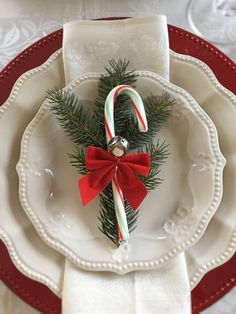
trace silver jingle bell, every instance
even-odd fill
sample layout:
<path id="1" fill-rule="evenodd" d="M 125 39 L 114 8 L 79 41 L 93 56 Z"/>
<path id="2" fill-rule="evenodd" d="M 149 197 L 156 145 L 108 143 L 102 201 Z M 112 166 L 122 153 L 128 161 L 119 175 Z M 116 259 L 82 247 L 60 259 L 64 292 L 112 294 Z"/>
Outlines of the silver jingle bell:
<path id="1" fill-rule="evenodd" d="M 109 142 L 107 147 L 108 151 L 109 152 L 113 154 L 114 156 L 119 157 L 120 157 L 127 153 L 129 145 L 128 141 L 124 138 L 120 136 L 114 136 Z"/>

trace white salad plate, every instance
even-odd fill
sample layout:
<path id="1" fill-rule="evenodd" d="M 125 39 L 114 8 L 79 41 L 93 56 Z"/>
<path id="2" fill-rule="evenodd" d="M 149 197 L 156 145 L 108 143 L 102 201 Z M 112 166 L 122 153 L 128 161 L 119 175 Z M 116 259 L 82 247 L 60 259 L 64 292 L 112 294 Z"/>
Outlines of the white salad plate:
<path id="1" fill-rule="evenodd" d="M 150 95 L 161 95 L 164 91 L 177 101 L 172 109 L 170 118 L 162 127 L 155 140 L 168 143 L 170 155 L 162 167 L 160 175 L 164 182 L 156 189 L 150 192 L 140 206 L 137 227 L 130 237 L 128 250 L 124 252 L 122 247 L 116 248 L 112 242 L 100 232 L 98 215 L 100 210 L 98 197 L 86 207 L 82 206 L 78 189 L 78 173 L 69 161 L 68 154 L 72 152 L 74 144 L 69 138 L 50 109 L 50 102 L 46 101 L 24 132 L 22 139 L 20 158 L 17 167 L 19 178 L 19 194 L 22 206 L 41 237 L 48 245 L 60 252 L 79 267 L 89 270 L 104 271 L 112 271 L 120 274 L 140 269 L 152 269 L 167 263 L 170 259 L 191 246 L 198 241 L 219 205 L 223 191 L 222 174 L 225 162 L 218 145 L 218 136 L 214 125 L 208 116 L 192 97 L 184 90 L 168 82 L 156 74 L 139 70 L 136 85 L 143 99 Z M 80 76 L 63 90 L 75 93 L 86 108 L 92 109 L 95 103 L 100 75 L 91 73 Z M 177 231 L 172 233 L 173 224 L 177 225 Z"/>
<path id="2" fill-rule="evenodd" d="M 0 129 L 2 118 L 6 119 L 6 124 L 0 135 L 4 134 L 1 139 L 1 143 L 8 141 L 10 146 L 1 151 L 1 165 L 3 161 L 7 169 L 12 169 L 12 176 L 8 177 L 5 168 L 0 167 L 1 175 L 1 191 L 6 191 L 11 186 L 16 186 L 17 192 L 10 190 L 14 194 L 10 197 L 14 201 L 15 207 L 9 200 L 1 208 L 1 214 L 5 218 L 0 220 L 0 237 L 4 242 L 16 267 L 28 277 L 43 283 L 60 296 L 64 266 L 64 257 L 44 244 L 37 234 L 31 223 L 22 211 L 18 195 L 18 180 L 17 173 L 13 170 L 19 158 L 19 150 L 13 155 L 9 153 L 16 147 L 20 148 L 20 143 L 23 132 L 29 121 L 24 115 L 24 111 L 18 110 L 18 97 L 25 97 L 26 92 L 28 101 L 24 103 L 28 112 L 34 116 L 38 108 L 35 104 L 44 99 L 46 90 L 52 86 L 59 80 L 58 88 L 64 86 L 63 67 L 60 50 L 47 60 L 48 61 L 37 68 L 23 74 L 16 82 L 8 99 L 4 105 L 0 107 Z M 232 131 L 232 125 L 236 120 L 236 97 L 218 82 L 209 67 L 194 57 L 177 54 L 170 50 L 170 81 L 182 87 L 192 94 L 201 106 L 212 107 L 216 101 L 221 112 L 215 111 L 211 119 L 214 120 L 221 117 L 220 113 L 224 112 L 224 123 L 217 125 L 220 144 L 226 140 L 229 144 L 220 148 L 227 161 L 224 171 L 224 186 L 226 181 L 231 182 L 235 187 L 236 175 L 236 164 L 228 172 L 228 161 L 236 154 L 232 153 L 235 147 L 236 136 Z M 197 285 L 204 274 L 225 262 L 234 254 L 236 241 L 236 230 L 235 226 L 236 214 L 236 202 L 234 189 L 230 189 L 226 195 L 224 190 L 222 201 L 219 208 L 208 225 L 202 238 L 192 247 L 186 251 L 187 263 L 191 288 Z M 214 103 L 204 101 L 210 93 L 214 98 Z M 55 78 L 53 84 L 48 86 L 51 77 Z M 26 91 L 24 85 L 30 83 L 30 89 Z M 38 91 L 29 94 L 29 90 Z M 15 128 L 11 128 L 13 119 Z M 205 87 L 200 89 L 199 84 Z M 193 79 L 196 84 L 191 84 Z M 225 219 L 226 215 L 231 219 Z M 43 89 L 39 88 L 42 83 Z M 7 133 L 7 140 L 4 138 Z"/>

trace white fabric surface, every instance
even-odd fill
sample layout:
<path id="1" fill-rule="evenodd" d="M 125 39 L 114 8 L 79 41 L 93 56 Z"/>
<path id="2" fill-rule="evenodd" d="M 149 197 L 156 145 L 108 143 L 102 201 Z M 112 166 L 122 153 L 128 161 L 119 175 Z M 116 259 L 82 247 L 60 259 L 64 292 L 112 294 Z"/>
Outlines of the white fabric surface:
<path id="1" fill-rule="evenodd" d="M 169 46 L 166 16 L 159 16 L 157 17 L 149 17 L 112 21 L 76 21 L 65 24 L 63 36 L 63 54 L 66 82 L 68 83 L 81 74 L 89 72 L 103 72 L 108 60 L 113 58 L 117 60 L 119 58 L 125 58 L 131 61 L 131 68 L 138 70 L 144 69 L 159 73 L 165 78 L 169 78 Z"/>
<path id="2" fill-rule="evenodd" d="M 164 267 L 153 271 L 142 271 L 132 272 L 122 276 L 106 272 L 88 272 L 73 266 L 72 262 L 66 261 L 65 267 L 63 293 L 62 301 L 64 314 L 72 314 L 76 313 L 87 314 L 93 313 L 100 314 L 114 314 L 122 312 L 128 314 L 144 314 L 160 313 L 186 314 L 191 312 L 189 283 L 184 252 Z M 80 21 L 68 23 L 64 25 L 63 54 L 67 84 L 81 74 L 88 72 L 102 72 L 109 59 L 122 57 L 130 60 L 131 68 L 142 70 L 149 70 L 157 73 L 168 79 L 169 67 L 168 35 L 165 16 L 148 17 L 117 21 Z"/>
<path id="3" fill-rule="evenodd" d="M 0 281 L 0 313 L 3 314 L 41 314 L 36 310 L 34 309 L 26 303 L 21 299 L 16 296 L 11 290 Z M 236 297 L 236 287 L 231 289 L 228 293 L 211 306 L 202 312 L 200 314 L 236 314 L 236 307 L 235 303 Z"/>
<path id="4" fill-rule="evenodd" d="M 60 28 L 67 21 L 83 19 L 90 19 L 113 16 L 143 16 L 157 14 L 163 14 L 167 16 L 167 20 L 169 24 L 175 25 L 184 29 L 194 32 L 189 23 L 187 11 L 189 0 L 183 0 L 179 1 L 173 0 L 112 0 L 55 0 L 51 1 L 31 0 L 9 0 L 11 1 L 0 0 L 0 68 L 7 64 L 10 60 L 29 45 L 47 34 Z M 215 45 L 223 51 L 235 61 L 236 59 L 236 47 L 235 42 L 227 45 L 217 44 Z M 234 37 L 236 30 L 231 31 Z"/>
<path id="5" fill-rule="evenodd" d="M 189 285 L 184 253 L 182 253 L 167 265 L 157 270 L 151 271 L 138 271 L 122 276 L 111 273 L 99 272 L 91 272 L 80 270 L 67 261 L 65 267 L 65 272 L 63 292 L 63 314 L 116 314 L 120 313 L 129 314 L 164 314 L 182 314 L 191 313 Z"/>

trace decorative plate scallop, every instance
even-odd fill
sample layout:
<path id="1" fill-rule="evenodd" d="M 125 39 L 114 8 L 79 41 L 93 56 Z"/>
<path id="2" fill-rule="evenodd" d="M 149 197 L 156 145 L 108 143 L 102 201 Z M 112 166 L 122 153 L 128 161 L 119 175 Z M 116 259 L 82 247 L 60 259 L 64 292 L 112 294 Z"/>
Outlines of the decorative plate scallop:
<path id="1" fill-rule="evenodd" d="M 18 192 L 18 177 L 15 168 L 19 158 L 20 146 L 21 138 L 26 126 L 32 119 L 45 98 L 47 89 L 55 87 L 62 88 L 65 84 L 63 72 L 63 67 L 61 51 L 59 50 L 50 56 L 50 57 L 44 64 L 25 73 L 16 81 L 8 99 L 0 108 L 0 140 L 1 144 L 0 165 L 0 209 L 1 213 L 0 226 L 0 238 L 6 246 L 13 262 L 19 270 L 28 277 L 40 282 L 49 287 L 55 294 L 60 295 L 60 287 L 62 283 L 63 275 L 61 270 L 64 266 L 64 262 L 60 254 L 54 251 L 42 242 L 31 223 L 25 214 L 21 207 Z"/>
<path id="2" fill-rule="evenodd" d="M 222 172 L 225 162 L 219 148 L 216 130 L 210 119 L 190 95 L 182 89 L 171 84 L 154 73 L 140 71 L 136 87 L 144 98 L 151 93 L 155 94 L 166 91 L 176 99 L 177 103 L 168 122 L 163 127 L 158 138 L 166 140 L 169 144 L 171 154 L 163 168 L 161 174 L 165 181 L 155 192 L 150 192 L 140 208 L 140 215 L 137 228 L 131 236 L 129 250 L 115 249 L 108 239 L 102 235 L 98 229 L 98 200 L 94 201 L 84 209 L 81 205 L 77 185 L 78 175 L 69 162 L 67 153 L 71 151 L 73 146 L 49 108 L 49 104 L 45 102 L 36 116 L 25 131 L 22 141 L 20 160 L 17 166 L 20 182 L 19 194 L 22 206 L 34 225 L 39 234 L 45 242 L 63 254 L 78 266 L 90 270 L 105 270 L 123 273 L 138 269 L 150 269 L 164 264 L 172 257 L 191 246 L 199 239 L 219 204 L 222 193 Z M 91 104 L 96 96 L 99 74 L 88 74 L 80 77 L 64 89 L 75 92 L 81 100 Z M 178 231 L 174 235 L 170 232 L 174 222 L 178 227 Z"/>
<path id="3" fill-rule="evenodd" d="M 186 260 L 190 281 L 191 288 L 195 287 L 206 273 L 229 260 L 235 252 L 236 246 L 236 195 L 233 187 L 236 183 L 236 165 L 235 161 L 236 155 L 236 147 L 234 144 L 236 140 L 236 129 L 235 125 L 236 117 L 236 96 L 219 83 L 211 69 L 201 61 L 190 56 L 178 54 L 170 50 L 170 80 L 187 91 L 194 97 L 209 116 L 216 126 L 219 138 L 220 148 L 226 160 L 226 164 L 223 175 L 223 182 L 224 190 L 222 199 L 218 209 L 209 223 L 202 237 L 194 246 L 189 248 L 186 252 Z"/>

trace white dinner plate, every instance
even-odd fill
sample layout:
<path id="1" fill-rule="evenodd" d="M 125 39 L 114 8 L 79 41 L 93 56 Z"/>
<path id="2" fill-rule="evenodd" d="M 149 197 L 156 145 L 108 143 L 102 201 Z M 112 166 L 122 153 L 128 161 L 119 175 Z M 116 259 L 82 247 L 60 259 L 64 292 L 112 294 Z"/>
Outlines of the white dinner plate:
<path id="1" fill-rule="evenodd" d="M 38 236 L 30 221 L 23 215 L 17 192 L 9 190 L 9 186 L 18 186 L 17 173 L 13 171 L 12 176 L 8 177 L 4 169 L 0 168 L 3 176 L 3 183 L 16 206 L 12 206 L 12 202 L 7 201 L 1 208 L 1 213 L 5 219 L 0 219 L 0 237 L 7 247 L 13 261 L 19 270 L 27 276 L 43 283 L 59 296 L 61 290 L 64 265 L 64 257 L 44 244 Z M 232 171 L 228 172 L 228 162 L 235 153 L 231 154 L 234 148 L 235 135 L 231 130 L 232 122 L 236 121 L 236 97 L 219 83 L 207 65 L 197 59 L 170 51 L 170 81 L 181 86 L 191 93 L 201 106 L 212 107 L 212 102 L 205 103 L 205 97 L 208 92 L 214 95 L 214 99 L 219 105 L 224 114 L 225 123 L 217 125 L 220 142 L 228 141 L 228 146 L 221 149 L 227 161 L 224 171 L 223 181 L 236 182 L 236 166 L 232 166 Z M 55 59 L 50 57 L 53 67 L 48 67 L 48 61 L 43 65 L 24 74 L 18 79 L 7 101 L 0 109 L 1 114 L 0 123 L 3 116 L 6 120 L 6 125 L 3 134 L 8 134 L 9 147 L 1 152 L 1 159 L 5 164 L 7 168 L 14 168 L 19 156 L 19 150 L 14 155 L 10 154 L 16 145 L 19 149 L 22 134 L 29 121 L 24 116 L 24 112 L 17 109 L 17 99 L 23 97 L 27 94 L 28 100 L 25 104 L 28 112 L 34 115 L 37 111 L 39 101 L 44 99 L 50 76 L 54 77 L 54 85 L 57 79 L 61 82 L 58 87 L 62 87 L 64 83 L 63 72 L 63 65 L 61 61 L 61 50 L 55 54 Z M 227 194 L 223 193 L 223 198 L 221 204 L 209 224 L 202 238 L 192 247 L 186 251 L 188 272 L 189 272 L 191 288 L 197 285 L 204 274 L 225 262 L 234 254 L 236 241 L 236 230 L 235 226 L 236 212 L 236 203 L 234 189 L 230 189 Z M 30 84 L 30 90 L 37 90 L 37 93 L 29 93 L 25 88 L 26 84 Z M 203 86 L 207 86 L 207 90 L 198 88 L 200 82 Z M 218 117 L 218 111 L 211 117 L 213 121 Z M 11 124 L 14 117 L 14 131 Z M 5 135 L 1 140 L 5 142 Z M 226 215 L 231 218 L 225 220 Z M 193 79 L 196 84 L 191 84 Z M 45 87 L 41 81 L 45 81 Z M 42 89 L 38 88 L 42 83 Z"/>
<path id="2" fill-rule="evenodd" d="M 226 165 L 224 170 L 223 181 L 224 191 L 221 203 L 215 215 L 214 215 L 200 241 L 186 251 L 186 255 L 191 287 L 195 287 L 204 275 L 209 271 L 224 263 L 232 257 L 235 252 L 236 244 L 236 192 L 235 194 L 236 185 L 236 98 L 234 94 L 222 86 L 216 79 L 212 71 L 204 63 L 197 59 L 186 55 L 182 55 L 171 51 L 170 60 L 170 80 L 190 93 L 198 102 L 211 118 L 217 129 L 221 151 L 226 159 Z"/>
<path id="3" fill-rule="evenodd" d="M 48 248 L 39 237 L 21 207 L 18 192 L 18 180 L 15 168 L 19 158 L 21 138 L 26 126 L 32 119 L 45 98 L 46 90 L 55 86 L 63 87 L 65 83 L 64 76 L 61 52 L 59 51 L 53 54 L 46 63 L 25 73 L 17 80 L 7 101 L 0 108 L 0 141 L 1 145 L 0 164 L 0 210 L 1 214 L 0 225 L 0 236 L 7 247 L 12 260 L 18 269 L 25 275 L 46 285 L 55 293 L 59 295 L 63 277 L 62 270 L 64 266 L 64 262 L 60 254 Z"/>
<path id="4" fill-rule="evenodd" d="M 160 95 L 164 92 L 168 92 L 176 101 L 169 119 L 162 127 L 155 140 L 166 141 L 169 145 L 170 156 L 162 167 L 160 175 L 164 182 L 156 189 L 150 192 L 140 206 L 137 227 L 129 239 L 129 249 L 122 255 L 121 248 L 117 249 L 111 241 L 98 230 L 99 220 L 99 199 L 97 198 L 84 208 L 81 203 L 77 187 L 78 173 L 71 165 L 68 159 L 68 153 L 73 151 L 73 143 L 60 125 L 57 119 L 50 109 L 50 102 L 46 101 L 24 132 L 22 139 L 21 152 L 17 169 L 19 177 L 19 193 L 22 206 L 41 237 L 47 244 L 64 255 L 78 266 L 87 270 L 111 271 L 122 273 L 140 269 L 152 269 L 167 263 L 169 259 L 184 251 L 198 241 L 219 204 L 222 196 L 222 173 L 225 162 L 218 145 L 218 136 L 214 125 L 207 115 L 190 95 L 182 89 L 168 82 L 156 74 L 145 71 L 139 71 L 136 84 L 140 94 L 144 98 L 150 95 Z M 91 109 L 94 105 L 97 93 L 100 74 L 87 74 L 81 76 L 67 86 L 64 90 L 75 93 L 84 106 Z M 173 228 L 178 228 L 174 233 Z"/>

